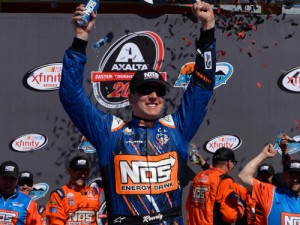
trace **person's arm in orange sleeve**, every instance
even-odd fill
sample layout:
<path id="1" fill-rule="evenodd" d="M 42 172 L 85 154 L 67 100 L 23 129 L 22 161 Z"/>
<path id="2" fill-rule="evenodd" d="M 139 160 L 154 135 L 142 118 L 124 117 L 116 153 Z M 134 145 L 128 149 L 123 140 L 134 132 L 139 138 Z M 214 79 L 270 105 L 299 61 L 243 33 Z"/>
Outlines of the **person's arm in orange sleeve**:
<path id="1" fill-rule="evenodd" d="M 242 201 L 246 201 L 247 197 L 247 196 L 249 192 L 247 188 L 238 183 L 234 182 L 235 187 L 235 191 L 239 197 L 240 197 Z"/>
<path id="2" fill-rule="evenodd" d="M 41 225 L 41 217 L 38 211 L 38 207 L 36 202 L 33 200 L 32 199 L 28 207 L 27 212 L 25 225 Z"/>
<path id="3" fill-rule="evenodd" d="M 225 179 L 220 183 L 217 194 L 216 199 L 220 204 L 220 209 L 219 209 L 222 215 L 222 220 L 226 223 L 233 223 L 242 218 L 245 210 L 244 205 L 236 192 L 236 188 L 234 183 L 233 180 L 228 178 L 229 179 Z"/>
<path id="4" fill-rule="evenodd" d="M 51 225 L 64 225 L 67 219 L 67 217 L 65 213 L 62 201 L 58 194 L 56 192 L 52 192 L 48 201 L 46 205 L 46 209 L 45 209 L 48 222 Z"/>

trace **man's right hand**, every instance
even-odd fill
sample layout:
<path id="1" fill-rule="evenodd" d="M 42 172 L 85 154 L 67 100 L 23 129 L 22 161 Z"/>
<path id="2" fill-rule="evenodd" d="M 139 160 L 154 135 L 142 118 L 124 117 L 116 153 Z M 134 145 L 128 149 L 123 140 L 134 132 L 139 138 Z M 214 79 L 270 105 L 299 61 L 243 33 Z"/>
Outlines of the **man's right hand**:
<path id="1" fill-rule="evenodd" d="M 201 21 L 201 24 L 202 30 L 208 30 L 214 27 L 215 25 L 215 18 L 214 13 L 210 4 L 203 2 L 199 0 L 193 4 L 192 9 L 193 14 Z"/>
<path id="2" fill-rule="evenodd" d="M 93 11 L 91 15 L 91 20 L 88 24 L 88 25 L 83 27 L 78 25 L 77 21 L 80 19 L 81 19 L 81 17 L 85 8 L 84 9 L 84 4 L 80 4 L 76 9 L 74 13 L 74 15 L 72 19 L 72 23 L 75 31 L 75 36 L 80 39 L 87 41 L 88 39 L 89 33 L 95 24 L 96 20 L 96 15 Z"/>
<path id="3" fill-rule="evenodd" d="M 264 154 L 266 158 L 270 158 L 274 157 L 277 153 L 277 151 L 275 150 L 273 145 L 271 144 L 269 144 L 265 146 L 264 147 L 262 150 L 263 155 Z"/>

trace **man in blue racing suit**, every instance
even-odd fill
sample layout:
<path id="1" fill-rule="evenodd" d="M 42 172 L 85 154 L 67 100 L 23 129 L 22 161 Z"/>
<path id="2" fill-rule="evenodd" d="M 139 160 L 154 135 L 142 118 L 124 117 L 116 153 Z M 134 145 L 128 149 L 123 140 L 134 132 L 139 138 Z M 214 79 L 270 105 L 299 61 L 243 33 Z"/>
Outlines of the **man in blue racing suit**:
<path id="1" fill-rule="evenodd" d="M 213 10 L 210 5 L 204 2 L 198 1 L 192 5 L 192 12 L 201 22 L 201 35 L 196 45 L 197 51 L 195 66 L 191 81 L 183 96 L 181 104 L 173 114 L 162 117 L 159 117 L 164 107 L 166 90 L 169 86 L 158 72 L 151 69 L 136 72 L 130 83 L 130 91 L 128 97 L 133 112 L 131 121 L 125 122 L 119 118 L 98 109 L 85 94 L 83 83 L 84 66 L 87 60 L 85 52 L 89 33 L 95 23 L 96 15 L 92 12 L 92 18 L 87 27 L 79 27 L 76 22 L 84 10 L 83 4 L 77 7 L 72 21 L 75 29 L 75 37 L 71 47 L 65 53 L 63 64 L 62 78 L 59 92 L 61 101 L 70 118 L 82 133 L 97 150 L 99 167 L 102 176 L 107 206 L 108 224 L 184 224 L 181 210 L 182 188 L 182 179 L 186 176 L 182 170 L 187 163 L 189 143 L 197 131 L 207 111 L 207 105 L 213 93 L 216 61 L 214 29 L 215 21 Z"/>

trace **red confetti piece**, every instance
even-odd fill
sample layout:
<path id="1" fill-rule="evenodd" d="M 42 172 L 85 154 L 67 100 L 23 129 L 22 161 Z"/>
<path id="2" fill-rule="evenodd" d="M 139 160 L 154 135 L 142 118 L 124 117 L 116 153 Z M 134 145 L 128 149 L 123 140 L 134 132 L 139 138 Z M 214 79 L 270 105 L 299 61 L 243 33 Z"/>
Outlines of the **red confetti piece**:
<path id="1" fill-rule="evenodd" d="M 261 84 L 262 83 L 258 82 L 256 84 L 258 88 L 261 88 Z"/>
<path id="2" fill-rule="evenodd" d="M 217 55 L 220 55 L 225 56 L 226 55 L 226 51 L 222 50 L 218 50 L 220 51 L 217 51 Z"/>
<path id="3" fill-rule="evenodd" d="M 244 32 L 238 32 L 238 34 L 237 34 L 239 39 L 244 39 L 246 35 Z"/>
<path id="4" fill-rule="evenodd" d="M 232 35 L 232 33 L 231 32 L 227 33 L 226 37 L 227 36 L 228 37 Z"/>
<path id="5" fill-rule="evenodd" d="M 295 120 L 295 124 L 298 125 L 299 123 L 299 122 L 296 118 Z"/>
<path id="6" fill-rule="evenodd" d="M 256 41 L 254 39 L 252 42 L 252 45 L 255 45 L 256 43 Z"/>

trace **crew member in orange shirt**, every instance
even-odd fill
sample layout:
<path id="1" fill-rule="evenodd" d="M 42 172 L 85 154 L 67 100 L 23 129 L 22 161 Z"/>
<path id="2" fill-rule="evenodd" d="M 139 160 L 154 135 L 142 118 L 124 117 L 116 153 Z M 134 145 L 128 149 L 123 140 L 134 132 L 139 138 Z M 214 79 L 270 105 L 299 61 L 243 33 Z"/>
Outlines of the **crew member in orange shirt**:
<path id="1" fill-rule="evenodd" d="M 70 176 L 69 183 L 65 185 L 51 193 L 51 195 L 46 206 L 46 213 L 48 224 L 55 225 L 69 225 L 73 224 L 80 225 L 96 225 L 97 213 L 100 207 L 100 199 L 102 188 L 89 187 L 86 183 L 90 173 L 90 164 L 87 158 L 81 156 L 77 156 L 70 160 L 68 172 Z"/>
<path id="2" fill-rule="evenodd" d="M 243 201 L 238 194 L 242 191 L 245 197 L 246 189 L 235 183 L 232 178 L 228 175 L 235 166 L 237 162 L 233 151 L 228 148 L 220 148 L 214 153 L 212 161 L 213 161 L 213 167 L 197 174 L 192 183 L 186 204 L 188 225 L 195 225 L 232 224 L 239 220 L 243 217 L 245 209 Z"/>

